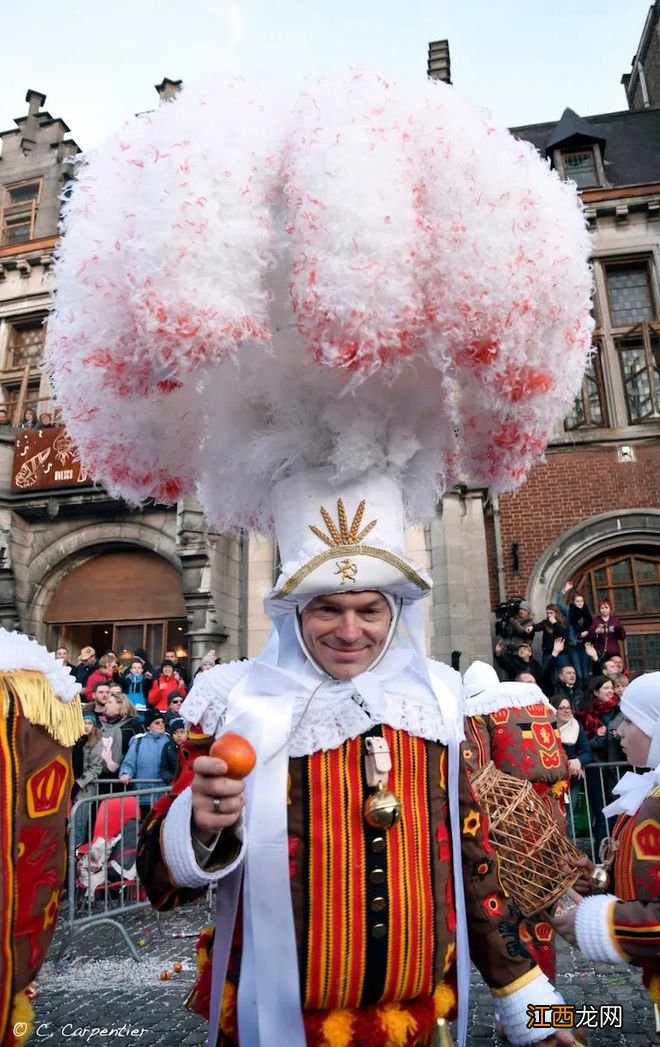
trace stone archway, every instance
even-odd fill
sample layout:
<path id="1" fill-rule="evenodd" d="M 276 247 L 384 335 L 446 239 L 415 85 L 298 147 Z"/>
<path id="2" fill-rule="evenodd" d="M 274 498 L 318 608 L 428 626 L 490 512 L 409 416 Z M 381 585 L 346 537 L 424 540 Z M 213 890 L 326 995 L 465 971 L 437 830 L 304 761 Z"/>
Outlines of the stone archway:
<path id="1" fill-rule="evenodd" d="M 52 540 L 38 552 L 30 562 L 26 574 L 17 587 L 16 601 L 24 630 L 36 636 L 40 642 L 45 642 L 44 613 L 59 584 L 65 575 L 101 552 L 115 551 L 124 548 L 139 548 L 161 556 L 181 573 L 181 565 L 175 540 L 162 530 L 145 523 L 126 520 L 89 524 L 71 531 Z"/>
<path id="2" fill-rule="evenodd" d="M 552 601 L 565 580 L 575 574 L 588 563 L 602 554 L 637 544 L 660 547 L 660 510 L 652 509 L 643 510 L 633 509 L 613 511 L 593 517 L 559 535 L 548 547 L 537 562 L 530 576 L 528 587 L 528 597 L 537 621 L 544 616 L 546 604 Z"/>

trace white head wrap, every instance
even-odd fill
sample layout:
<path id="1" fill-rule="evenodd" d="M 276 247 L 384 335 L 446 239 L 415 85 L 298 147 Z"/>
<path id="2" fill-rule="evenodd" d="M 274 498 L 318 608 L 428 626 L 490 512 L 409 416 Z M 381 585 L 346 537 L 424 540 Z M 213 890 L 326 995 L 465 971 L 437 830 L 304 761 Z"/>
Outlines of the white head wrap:
<path id="1" fill-rule="evenodd" d="M 547 698 L 536 684 L 513 681 L 500 681 L 493 667 L 482 661 L 475 661 L 468 668 L 463 677 L 463 692 L 465 703 L 465 716 L 486 715 L 504 708 L 525 708 L 539 703 L 550 706 Z"/>
<path id="2" fill-rule="evenodd" d="M 620 705 L 622 713 L 646 735 L 651 739 L 648 760 L 648 765 L 655 768 L 660 762 L 660 671 L 642 675 L 631 682 L 626 688 L 621 698 Z"/>

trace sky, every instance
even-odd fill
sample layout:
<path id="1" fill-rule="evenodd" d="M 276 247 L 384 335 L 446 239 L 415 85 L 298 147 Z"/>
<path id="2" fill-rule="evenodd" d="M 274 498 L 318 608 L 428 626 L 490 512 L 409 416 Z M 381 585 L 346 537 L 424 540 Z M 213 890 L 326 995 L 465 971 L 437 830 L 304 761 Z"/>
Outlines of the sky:
<path id="1" fill-rule="evenodd" d="M 0 96 L 0 130 L 9 129 L 26 112 L 25 93 L 30 87 L 47 95 L 46 109 L 67 122 L 78 145 L 85 149 L 95 146 L 135 113 L 153 108 L 158 103 L 154 85 L 166 77 L 192 82 L 207 81 L 226 74 L 265 75 L 288 82 L 357 65 L 400 79 L 425 77 L 428 41 L 449 38 L 453 86 L 473 101 L 489 108 L 495 122 L 509 126 L 557 120 L 567 105 L 583 116 L 628 108 L 620 77 L 630 69 L 651 0 L 380 0 L 101 0 L 69 0 L 63 5 L 47 0 L 31 0 L 30 4 L 12 5 L 12 19 L 2 14 L 2 92 Z"/>

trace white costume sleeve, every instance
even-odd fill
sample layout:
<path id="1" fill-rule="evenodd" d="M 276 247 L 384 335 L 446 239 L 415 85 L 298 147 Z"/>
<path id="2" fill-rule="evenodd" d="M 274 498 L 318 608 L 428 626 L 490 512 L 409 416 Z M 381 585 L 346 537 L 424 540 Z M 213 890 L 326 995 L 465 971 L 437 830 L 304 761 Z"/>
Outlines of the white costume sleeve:
<path id="1" fill-rule="evenodd" d="M 232 871 L 243 861 L 246 843 L 243 812 L 233 828 L 233 832 L 241 844 L 239 853 L 230 863 L 220 869 L 206 871 L 199 866 L 193 848 L 191 829 L 192 799 L 191 789 L 187 788 L 175 799 L 164 820 L 162 830 L 162 840 L 163 856 L 174 882 L 181 886 L 197 888 L 218 882 Z"/>

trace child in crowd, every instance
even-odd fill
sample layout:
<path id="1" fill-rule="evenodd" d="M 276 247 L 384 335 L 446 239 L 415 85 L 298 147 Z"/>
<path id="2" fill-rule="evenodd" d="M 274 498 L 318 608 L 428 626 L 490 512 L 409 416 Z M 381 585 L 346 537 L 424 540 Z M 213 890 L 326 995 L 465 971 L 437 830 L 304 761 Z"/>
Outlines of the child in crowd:
<path id="1" fill-rule="evenodd" d="M 167 729 L 170 740 L 162 751 L 160 767 L 160 776 L 167 785 L 171 784 L 176 774 L 180 746 L 187 740 L 187 730 L 185 722 L 181 716 L 175 716 L 170 719 L 167 725 Z"/>
<path id="2" fill-rule="evenodd" d="M 177 690 L 170 692 L 167 699 L 168 707 L 165 717 L 166 729 L 169 729 L 170 721 L 174 718 L 180 718 L 180 711 L 185 697 Z"/>
<path id="3" fill-rule="evenodd" d="M 122 684 L 124 692 L 135 708 L 138 719 L 143 723 L 148 706 L 147 696 L 153 682 L 152 677 L 146 675 L 143 661 L 139 658 L 133 658 L 127 671 L 122 675 Z"/>

